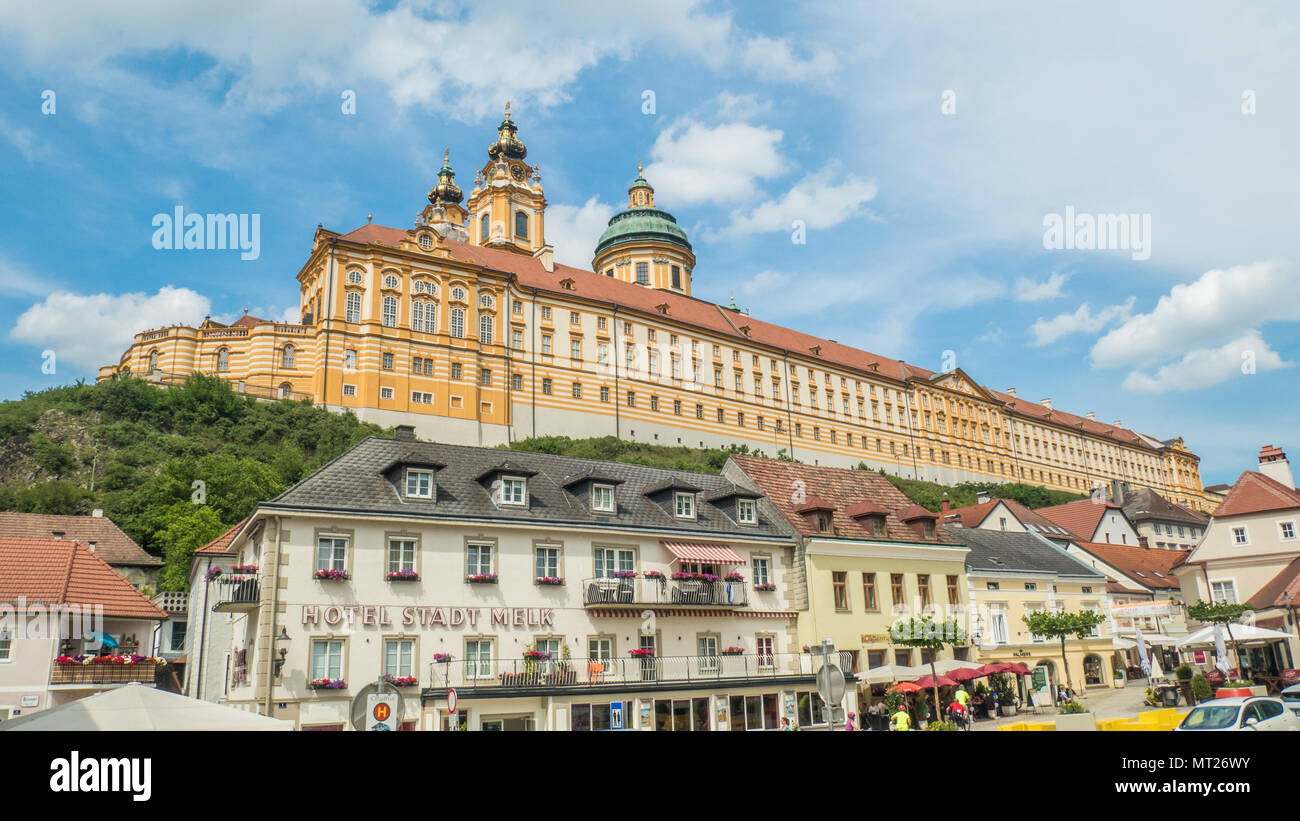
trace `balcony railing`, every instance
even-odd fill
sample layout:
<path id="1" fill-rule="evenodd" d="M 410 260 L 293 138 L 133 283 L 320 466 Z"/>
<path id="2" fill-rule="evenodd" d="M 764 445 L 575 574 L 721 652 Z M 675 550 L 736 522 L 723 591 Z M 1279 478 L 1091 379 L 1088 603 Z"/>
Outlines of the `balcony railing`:
<path id="1" fill-rule="evenodd" d="M 214 583 L 217 589 L 217 598 L 213 606 L 213 611 L 224 612 L 245 612 L 254 609 L 260 605 L 260 583 L 257 576 L 224 576 L 217 579 Z"/>
<path id="2" fill-rule="evenodd" d="M 634 578 L 595 578 L 582 581 L 585 606 L 632 606 L 649 605 L 664 606 L 737 608 L 747 606 L 747 582 L 664 579 L 638 577 Z"/>
<path id="3" fill-rule="evenodd" d="M 664 683 L 702 683 L 728 681 L 764 680 L 787 677 L 813 676 L 822 663 L 817 656 L 799 653 L 780 653 L 764 655 L 747 653 L 740 655 L 597 658 L 539 661 L 493 659 L 489 660 L 431 663 L 430 681 L 433 689 L 462 688 L 492 688 L 496 689 L 622 686 L 639 687 Z M 841 666 L 852 663 L 850 654 L 842 653 L 840 661 Z M 845 673 L 852 673 L 851 668 L 844 667 Z"/>
<path id="4" fill-rule="evenodd" d="M 61 665 L 57 663 L 52 667 L 50 685 L 84 685 L 93 686 L 130 683 L 136 682 L 154 684 L 157 665 L 155 661 L 142 661 L 133 664 L 77 663 Z"/>

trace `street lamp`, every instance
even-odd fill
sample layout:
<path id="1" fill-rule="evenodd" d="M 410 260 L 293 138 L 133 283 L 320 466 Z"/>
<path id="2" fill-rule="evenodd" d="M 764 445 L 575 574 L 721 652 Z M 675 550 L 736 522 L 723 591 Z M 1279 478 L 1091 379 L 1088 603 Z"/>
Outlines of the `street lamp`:
<path id="1" fill-rule="evenodd" d="M 279 657 L 273 660 L 273 677 L 277 679 L 281 677 L 282 669 L 285 663 L 288 650 L 286 645 L 291 639 L 286 630 L 282 625 L 281 634 L 275 638 L 274 642 L 279 648 Z"/>

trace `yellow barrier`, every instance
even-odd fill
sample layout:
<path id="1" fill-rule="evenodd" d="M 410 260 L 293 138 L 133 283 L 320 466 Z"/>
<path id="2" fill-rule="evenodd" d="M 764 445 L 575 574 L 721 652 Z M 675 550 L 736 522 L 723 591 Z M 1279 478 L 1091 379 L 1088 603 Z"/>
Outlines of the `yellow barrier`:
<path id="1" fill-rule="evenodd" d="M 1015 723 L 1004 725 L 997 728 L 998 731 L 1024 731 L 1027 729 L 1027 725 L 1024 721 Z"/>

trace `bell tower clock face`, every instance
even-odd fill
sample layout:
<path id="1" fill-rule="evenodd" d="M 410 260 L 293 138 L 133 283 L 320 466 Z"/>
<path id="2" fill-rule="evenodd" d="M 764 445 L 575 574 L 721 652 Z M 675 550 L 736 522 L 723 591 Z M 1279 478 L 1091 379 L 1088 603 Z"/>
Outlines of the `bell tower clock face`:
<path id="1" fill-rule="evenodd" d="M 511 175 L 515 181 L 521 183 L 526 179 L 527 173 L 522 165 L 514 165 L 511 171 Z"/>

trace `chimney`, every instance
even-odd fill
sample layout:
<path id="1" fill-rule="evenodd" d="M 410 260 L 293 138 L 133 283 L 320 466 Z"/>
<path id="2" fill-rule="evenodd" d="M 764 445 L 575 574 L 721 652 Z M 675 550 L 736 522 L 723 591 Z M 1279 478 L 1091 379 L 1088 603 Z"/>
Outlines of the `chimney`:
<path id="1" fill-rule="evenodd" d="M 1122 421 L 1117 419 L 1113 423 L 1113 427 L 1118 428 L 1123 428 Z"/>
<path id="2" fill-rule="evenodd" d="M 1095 412 L 1089 411 L 1086 415 L 1090 421 L 1095 421 L 1096 417 Z"/>
<path id="3" fill-rule="evenodd" d="M 941 503 L 941 511 L 944 518 L 951 512 L 951 506 L 949 500 L 945 497 Z"/>
<path id="4" fill-rule="evenodd" d="M 554 261 L 553 247 L 550 245 L 544 245 L 536 250 L 533 255 L 537 259 L 541 262 L 542 266 L 547 273 L 554 273 L 555 268 Z"/>
<path id="5" fill-rule="evenodd" d="M 1015 388 L 1008 388 L 1005 392 L 1014 398 L 1018 396 Z"/>
<path id="6" fill-rule="evenodd" d="M 977 491 L 977 504 L 984 504 L 990 500 L 990 493 L 986 490 Z"/>
<path id="7" fill-rule="evenodd" d="M 398 441 L 416 441 L 414 429 L 413 425 L 399 425 L 394 428 L 395 432 L 395 439 Z"/>
<path id="8" fill-rule="evenodd" d="M 1050 398 L 1043 398 L 1039 403 L 1049 410 L 1053 410 L 1052 401 Z"/>
<path id="9" fill-rule="evenodd" d="M 1142 548 L 1146 549 L 1150 549 L 1149 540 L 1147 536 L 1139 536 L 1139 544 Z"/>
<path id="10" fill-rule="evenodd" d="M 94 517 L 103 517 L 104 513 L 103 508 L 97 508 L 92 511 L 91 516 Z"/>
<path id="11" fill-rule="evenodd" d="M 1111 501 L 1117 505 L 1122 505 L 1125 494 L 1125 484 L 1121 481 L 1116 479 L 1111 481 Z"/>
<path id="12" fill-rule="evenodd" d="M 1289 488 L 1295 489 L 1293 477 L 1286 455 L 1281 449 L 1270 444 L 1261 448 L 1259 455 L 1260 472 Z"/>

